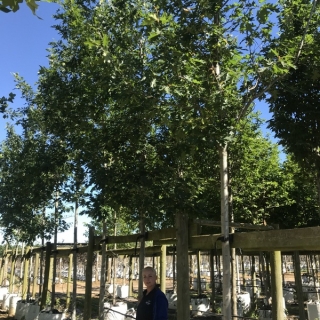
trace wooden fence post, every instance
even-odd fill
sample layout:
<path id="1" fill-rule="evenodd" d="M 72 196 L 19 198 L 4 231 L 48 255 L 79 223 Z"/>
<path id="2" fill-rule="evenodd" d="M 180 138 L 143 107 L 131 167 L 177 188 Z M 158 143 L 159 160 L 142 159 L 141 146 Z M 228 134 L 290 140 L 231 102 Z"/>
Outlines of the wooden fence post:
<path id="1" fill-rule="evenodd" d="M 272 320 L 283 320 L 284 318 L 283 292 L 282 279 L 281 251 L 271 251 L 270 254 L 271 275 L 272 299 Z M 279 227 L 275 225 L 275 229 L 279 229 Z"/>
<path id="2" fill-rule="evenodd" d="M 34 298 L 35 298 L 35 291 L 37 284 L 38 275 L 39 265 L 39 253 L 36 253 L 35 256 L 34 260 L 33 277 L 33 283 L 31 297 Z"/>
<path id="3" fill-rule="evenodd" d="M 27 298 L 28 294 L 28 288 L 29 270 L 30 252 L 30 247 L 26 247 L 26 252 L 23 258 L 24 258 L 24 265 L 23 276 L 22 293 L 22 299 L 24 300 Z"/>

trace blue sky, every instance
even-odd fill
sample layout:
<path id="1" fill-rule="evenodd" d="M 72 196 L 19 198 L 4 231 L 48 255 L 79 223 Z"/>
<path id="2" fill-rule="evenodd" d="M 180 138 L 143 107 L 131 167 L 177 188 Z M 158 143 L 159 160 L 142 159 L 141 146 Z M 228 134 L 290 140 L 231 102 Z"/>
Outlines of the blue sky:
<path id="1" fill-rule="evenodd" d="M 30 85 L 34 85 L 37 80 L 37 73 L 40 66 L 48 66 L 47 50 L 51 41 L 59 40 L 59 36 L 52 26 L 57 23 L 52 17 L 58 8 L 57 4 L 43 2 L 39 2 L 39 6 L 37 14 L 41 19 L 34 15 L 27 6 L 23 3 L 20 8 L 16 13 L 0 13 L 1 46 L 0 61 L 0 97 L 7 96 L 9 92 L 13 92 L 17 94 L 14 105 L 16 107 L 24 103 L 20 98 L 20 92 L 14 89 L 15 85 L 12 73 L 19 73 Z M 0 115 L 0 141 L 4 140 L 6 136 L 6 121 Z M 270 115 L 266 106 L 260 103 L 255 109 L 262 112 L 262 118 L 269 119 Z M 72 231 L 68 233 L 59 235 L 59 241 L 71 242 L 73 235 Z M 83 218 L 80 218 L 79 225 L 79 241 L 83 241 L 82 232 L 82 222 Z M 73 218 L 67 221 L 72 222 Z"/>
<path id="2" fill-rule="evenodd" d="M 20 5 L 20 10 L 14 13 L 0 13 L 0 24 L 2 49 L 0 55 L 0 97 L 7 96 L 10 91 L 17 94 L 13 107 L 18 107 L 25 102 L 19 98 L 21 93 L 14 89 L 15 85 L 12 73 L 20 73 L 30 85 L 34 85 L 37 80 L 37 73 L 40 66 L 48 66 L 47 51 L 50 42 L 59 39 L 57 32 L 50 26 L 55 25 L 55 21 L 52 16 L 58 8 L 58 5 L 51 3 L 40 2 L 37 14 L 41 19 L 37 18 L 24 3 Z M 58 234 L 58 242 L 73 242 L 73 228 L 71 227 L 70 231 Z M 80 217 L 78 229 L 78 241 L 82 243 L 86 239 L 83 235 L 85 229 L 82 224 L 84 220 L 89 220 L 84 217 Z M 0 141 L 4 140 L 6 136 L 6 121 L 0 115 Z M 69 223 L 73 223 L 73 217 L 65 219 Z"/>
<path id="3" fill-rule="evenodd" d="M 21 4 L 20 9 L 14 13 L 0 13 L 0 24 L 2 49 L 0 55 L 0 96 L 7 96 L 9 92 L 13 92 L 17 94 L 15 103 L 14 105 L 18 107 L 23 101 L 19 99 L 20 93 L 14 89 L 15 86 L 12 73 L 18 73 L 25 78 L 29 84 L 34 84 L 37 80 L 37 73 L 40 65 L 48 65 L 47 54 L 46 50 L 49 46 L 49 42 L 59 39 L 56 31 L 51 27 L 55 21 L 52 17 L 59 5 L 41 2 L 37 14 L 41 19 L 37 18 L 25 4 Z M 6 122 L 1 116 L 0 123 L 0 140 L 4 140 L 6 132 L 5 127 Z"/>

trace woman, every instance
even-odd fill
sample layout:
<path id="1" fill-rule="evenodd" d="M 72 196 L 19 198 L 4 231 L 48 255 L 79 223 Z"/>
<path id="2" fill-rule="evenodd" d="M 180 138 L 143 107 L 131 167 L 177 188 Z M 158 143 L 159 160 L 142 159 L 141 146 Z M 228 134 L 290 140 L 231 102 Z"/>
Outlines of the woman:
<path id="1" fill-rule="evenodd" d="M 156 283 L 157 277 L 155 269 L 151 267 L 145 267 L 142 272 L 143 280 L 146 290 L 143 291 L 143 296 L 137 308 L 136 320 L 168 320 L 168 303 L 167 299 L 165 295 L 158 287 Z"/>

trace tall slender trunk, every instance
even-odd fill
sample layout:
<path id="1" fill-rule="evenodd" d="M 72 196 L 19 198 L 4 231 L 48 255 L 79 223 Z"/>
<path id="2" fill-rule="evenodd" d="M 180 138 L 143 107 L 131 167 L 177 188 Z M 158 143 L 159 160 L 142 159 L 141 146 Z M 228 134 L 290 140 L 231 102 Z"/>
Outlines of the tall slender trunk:
<path id="1" fill-rule="evenodd" d="M 317 188 L 317 193 L 318 199 L 317 197 L 318 203 L 318 214 L 320 217 L 320 172 L 317 172 L 317 182 L 316 180 Z"/>
<path id="2" fill-rule="evenodd" d="M 78 200 L 75 201 L 74 220 L 74 230 L 73 256 L 72 255 L 73 261 L 73 279 L 72 304 L 72 320 L 76 320 L 76 310 L 77 290 L 77 254 L 78 234 L 78 215 L 79 205 Z"/>
<path id="3" fill-rule="evenodd" d="M 100 286 L 99 305 L 99 320 L 104 320 L 104 300 L 106 281 L 106 244 L 104 241 L 101 246 L 101 261 L 100 280 Z M 105 239 L 107 234 L 107 231 L 106 222 L 104 219 L 103 223 L 103 227 L 102 238 Z"/>
<path id="4" fill-rule="evenodd" d="M 115 305 L 116 301 L 116 257 L 114 254 L 113 259 L 113 305 Z M 116 226 L 117 218 L 117 214 L 115 210 L 114 215 L 114 236 L 118 235 L 117 234 L 117 224 Z M 114 247 L 115 251 L 117 249 L 117 245 L 115 242 Z"/>
<path id="5" fill-rule="evenodd" d="M 54 230 L 54 239 L 53 248 L 54 252 L 53 257 L 53 262 L 52 283 L 51 302 L 51 309 L 53 309 L 55 304 L 55 284 L 57 271 L 56 273 L 57 252 L 57 243 L 58 223 L 58 214 L 59 216 L 58 209 L 59 193 L 57 190 L 56 194 L 55 205 L 54 219 L 55 223 Z"/>
<path id="6" fill-rule="evenodd" d="M 232 313 L 233 317 L 238 315 L 237 300 L 237 274 L 236 270 L 237 266 L 236 261 L 236 250 L 235 248 L 231 248 L 231 265 L 232 293 L 231 298 L 232 296 Z M 231 185 L 231 180 L 229 175 L 228 180 L 229 200 L 229 206 L 230 220 L 231 222 L 235 222 L 233 210 L 232 194 Z M 236 228 L 232 227 L 230 229 L 230 233 L 233 234 L 235 233 L 235 229 Z"/>
<path id="7" fill-rule="evenodd" d="M 294 274 L 297 297 L 299 309 L 299 318 L 300 320 L 304 320 L 307 318 L 305 317 L 304 300 L 302 286 L 300 259 L 299 251 L 295 251 L 293 256 L 294 266 Z"/>
<path id="8" fill-rule="evenodd" d="M 187 214 L 182 213 L 178 212 L 175 217 L 176 221 L 175 221 L 177 244 L 177 283 L 177 295 L 179 298 L 177 301 L 177 320 L 185 320 L 190 318 L 190 307 L 189 303 L 190 299 L 190 293 L 189 282 L 185 280 L 187 280 L 189 276 L 188 250 L 188 239 L 189 235 L 188 228 L 188 218 Z M 187 303 L 181 303 L 185 301 Z"/>
<path id="9" fill-rule="evenodd" d="M 145 247 L 145 239 L 143 235 L 145 234 L 145 218 L 143 210 L 140 213 L 140 233 L 141 237 L 140 242 L 139 261 L 139 270 L 138 293 L 138 297 L 139 299 L 142 298 L 143 288 L 143 282 L 142 271 L 144 267 Z"/>
<path id="10" fill-rule="evenodd" d="M 221 220 L 222 248 L 223 270 L 223 320 L 229 320 L 232 318 L 231 313 L 231 283 L 230 260 L 231 258 L 230 253 L 229 230 L 229 206 L 228 183 L 227 153 L 227 145 L 219 147 L 220 159 L 220 169 L 221 191 Z"/>

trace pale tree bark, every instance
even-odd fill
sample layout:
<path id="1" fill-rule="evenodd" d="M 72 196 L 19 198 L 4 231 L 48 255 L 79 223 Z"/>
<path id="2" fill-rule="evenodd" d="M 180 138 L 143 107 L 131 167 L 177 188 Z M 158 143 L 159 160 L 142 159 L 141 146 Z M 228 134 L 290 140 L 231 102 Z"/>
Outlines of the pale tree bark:
<path id="1" fill-rule="evenodd" d="M 232 282 L 232 315 L 236 317 L 238 316 L 237 299 L 237 268 L 236 249 L 232 247 L 231 252 L 231 262 Z M 228 179 L 229 191 L 229 204 L 230 216 L 230 220 L 233 224 L 235 221 L 234 222 L 233 206 L 232 191 L 230 187 L 231 183 L 230 179 Z M 232 227 L 230 229 L 230 233 L 233 234 L 235 233 L 235 229 L 236 228 Z"/>
<path id="2" fill-rule="evenodd" d="M 200 274 L 201 254 L 200 250 L 197 250 L 196 256 L 197 266 L 197 281 L 198 285 L 197 290 L 198 295 L 200 296 L 202 291 L 201 286 L 201 274 Z"/>
<path id="3" fill-rule="evenodd" d="M 104 240 L 101 246 L 101 263 L 100 278 L 100 282 L 99 303 L 99 320 L 104 320 L 104 301 L 106 282 L 106 243 Z M 102 240 L 106 238 L 106 222 L 104 219 L 103 224 Z"/>
<path id="4" fill-rule="evenodd" d="M 272 319 L 275 320 L 283 320 L 285 315 L 284 313 L 283 296 L 282 280 L 281 269 L 281 252 L 279 251 L 272 251 L 274 252 L 270 252 L 271 274 L 272 288 Z"/>
<path id="5" fill-rule="evenodd" d="M 281 251 L 271 251 L 270 254 L 271 276 L 272 298 L 272 320 L 283 320 L 285 315 L 284 312 L 283 296 L 282 273 L 282 268 Z M 275 226 L 276 229 L 279 229 L 279 226 Z"/>
<path id="6" fill-rule="evenodd" d="M 177 301 L 177 320 L 183 320 L 190 319 L 190 293 L 189 282 L 185 280 L 189 279 L 189 274 L 188 251 L 188 218 L 187 214 L 182 213 L 178 212 L 175 217 L 175 222 L 177 243 L 176 247 L 177 257 L 177 295 L 179 298 Z"/>
<path id="7" fill-rule="evenodd" d="M 145 217 L 143 211 L 141 211 L 140 216 L 140 236 L 141 234 L 140 242 L 139 261 L 139 273 L 138 292 L 138 299 L 140 299 L 142 298 L 143 290 L 143 280 L 142 271 L 144 267 L 145 247 L 145 236 L 144 238 L 145 232 Z"/>
<path id="8" fill-rule="evenodd" d="M 215 305 L 215 294 L 216 288 L 215 281 L 214 264 L 214 253 L 215 253 L 213 249 L 211 250 L 210 251 L 210 273 L 211 289 L 212 287 L 211 294 L 211 300 L 212 308 L 214 311 Z"/>
<path id="9" fill-rule="evenodd" d="M 77 287 L 77 252 L 78 232 L 78 209 L 79 207 L 78 200 L 75 201 L 74 222 L 74 235 L 73 252 L 73 256 L 72 254 L 73 260 L 73 283 L 72 308 L 72 320 L 76 320 L 76 307 Z"/>
<path id="10" fill-rule="evenodd" d="M 114 255 L 113 258 L 113 283 L 112 281 L 113 289 L 113 305 L 117 304 L 116 303 L 116 255 Z M 117 219 L 117 215 L 115 211 L 114 214 L 114 236 L 118 235 L 117 234 L 117 224 L 116 226 Z M 117 249 L 117 245 L 115 242 L 114 247 L 115 251 Z"/>
<path id="11" fill-rule="evenodd" d="M 318 202 L 318 214 L 320 217 L 320 172 L 318 172 L 317 175 L 317 182 L 316 180 L 317 186 L 317 190 L 318 200 L 317 198 Z"/>
<path id="12" fill-rule="evenodd" d="M 301 272 L 300 259 L 299 252 L 297 251 L 295 251 L 293 256 L 294 266 L 294 271 L 295 283 L 297 295 L 298 304 L 299 308 L 299 318 L 300 320 L 304 320 L 306 319 L 305 315 L 304 304 L 304 300 L 302 286 Z"/>
<path id="13" fill-rule="evenodd" d="M 54 217 L 55 221 L 54 232 L 54 238 L 53 249 L 54 253 L 53 255 L 53 259 L 52 266 L 53 264 L 52 275 L 52 281 L 51 286 L 52 284 L 51 301 L 51 309 L 54 309 L 55 303 L 55 286 L 57 271 L 56 272 L 57 254 L 57 244 L 58 224 L 58 219 L 59 211 L 58 213 L 59 199 L 59 193 L 57 190 L 56 194 L 55 203 L 55 210 Z"/>
<path id="14" fill-rule="evenodd" d="M 91 319 L 92 303 L 92 269 L 94 254 L 94 228 L 90 226 L 89 231 L 89 237 L 88 244 L 87 257 L 85 275 L 85 283 L 86 287 L 85 296 L 85 301 L 83 315 L 83 319 L 89 320 Z"/>
<path id="15" fill-rule="evenodd" d="M 252 294 L 252 298 L 251 296 L 254 305 L 256 305 L 257 299 L 257 293 L 256 276 L 256 262 L 254 254 L 252 257 L 251 274 L 251 278 Z"/>
<path id="16" fill-rule="evenodd" d="M 231 312 L 231 283 L 230 260 L 231 256 L 230 253 L 229 230 L 229 205 L 228 182 L 227 152 L 227 145 L 219 147 L 220 161 L 220 169 L 221 191 L 221 239 L 222 244 L 223 274 L 223 319 L 228 320 L 232 319 Z"/>

